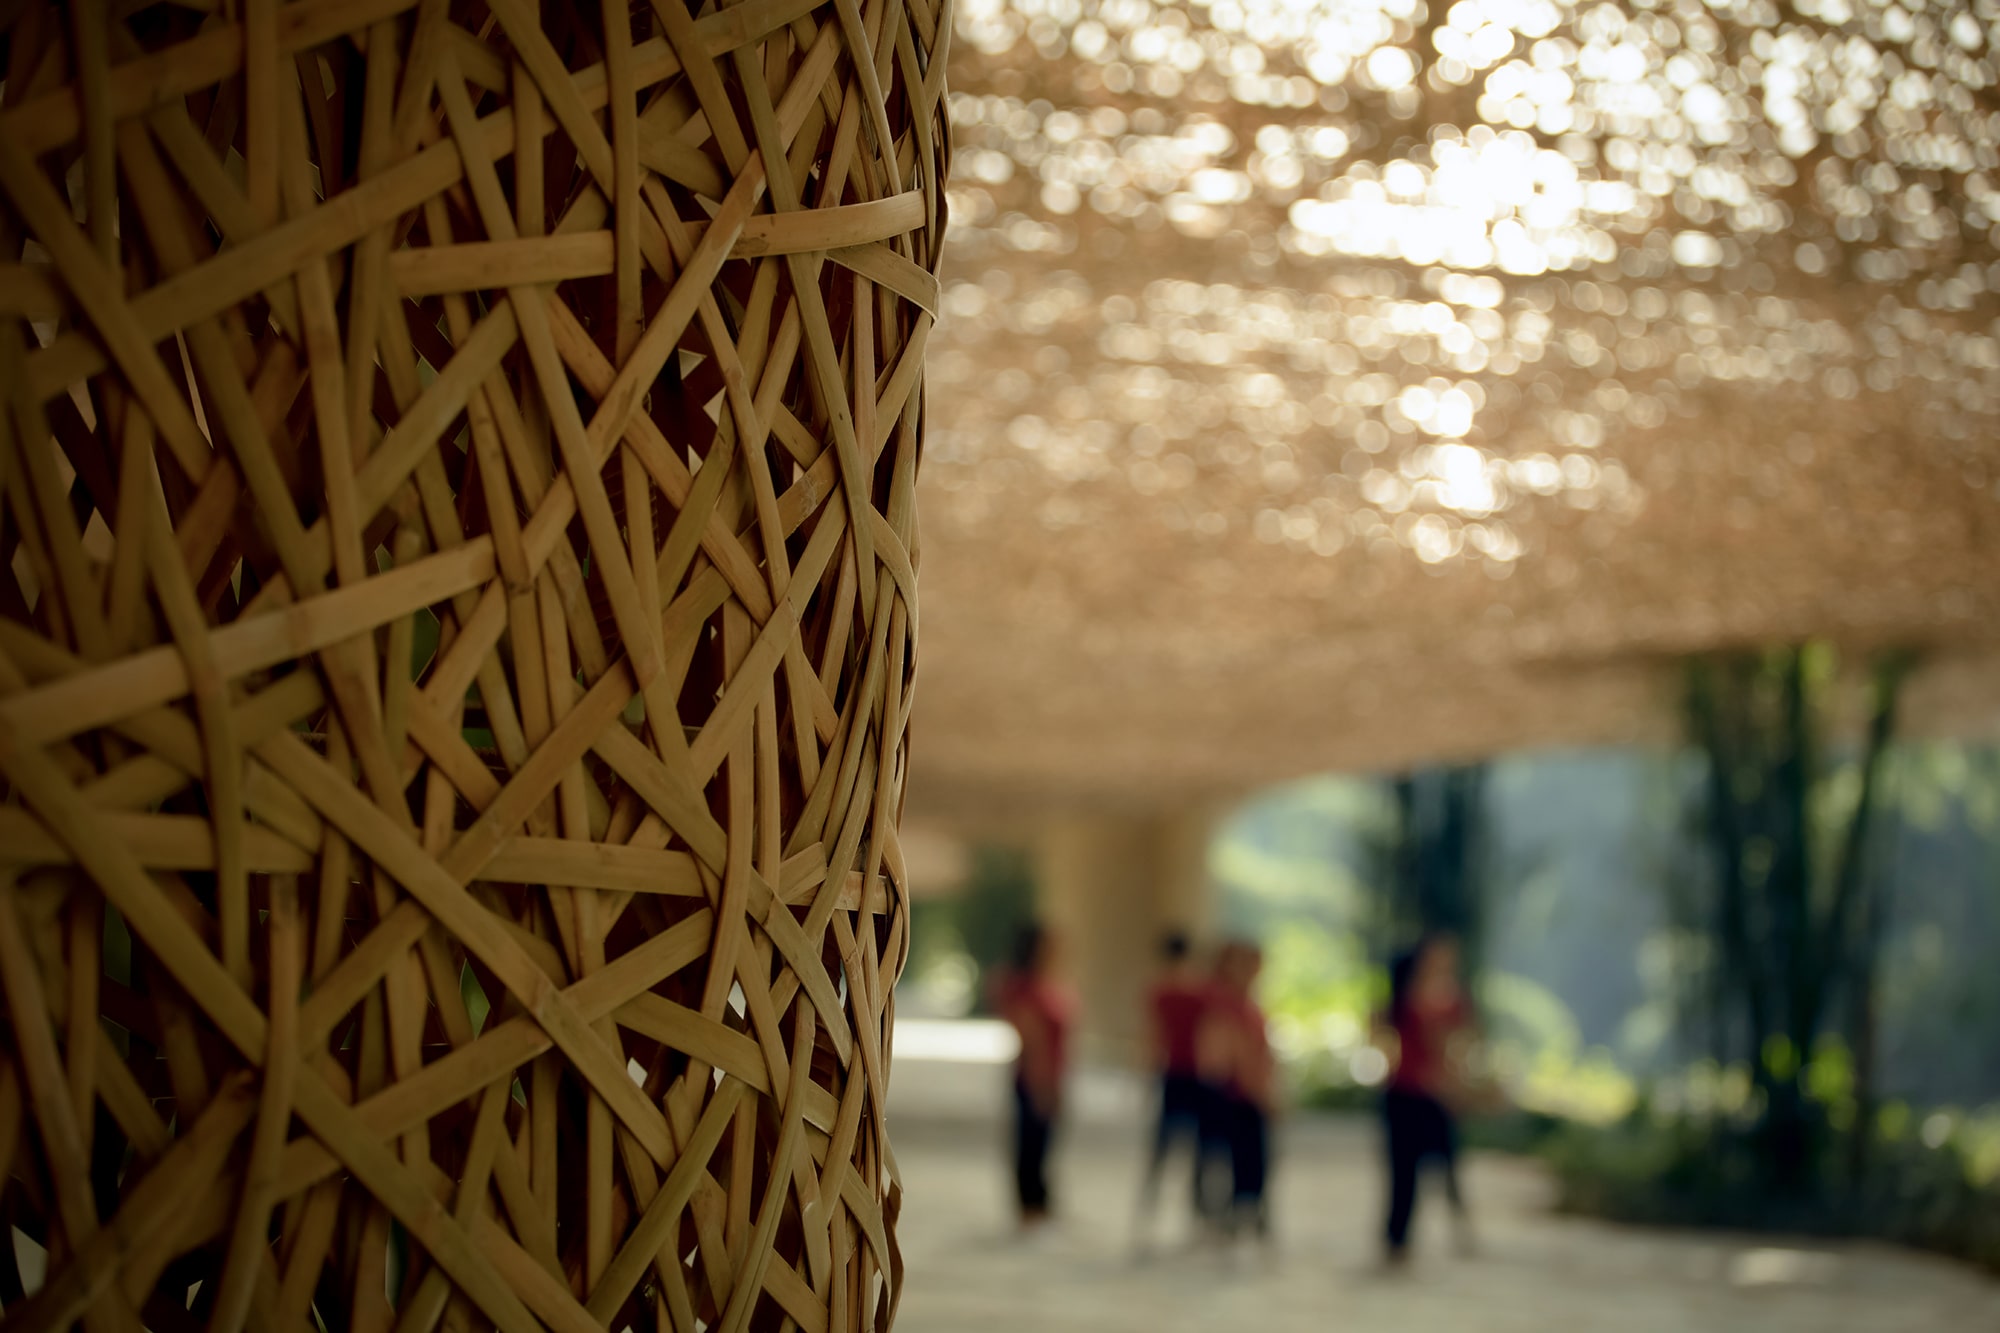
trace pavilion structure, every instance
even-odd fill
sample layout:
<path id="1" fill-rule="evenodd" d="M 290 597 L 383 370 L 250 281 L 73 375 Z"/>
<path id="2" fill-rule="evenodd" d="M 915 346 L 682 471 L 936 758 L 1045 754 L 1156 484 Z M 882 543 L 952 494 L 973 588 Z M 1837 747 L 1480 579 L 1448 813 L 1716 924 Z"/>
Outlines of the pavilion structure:
<path id="1" fill-rule="evenodd" d="M 1990 6 L 1851 0 L 608 0 L 599 6 L 495 0 L 0 3 L 0 884 L 0 1211 L 0 1303 L 10 1328 L 884 1330 L 900 1293 L 899 1184 L 884 1108 L 913 874 L 897 818 L 1030 836 L 1094 1016 L 1128 1013 L 1156 931 L 1203 920 L 1206 821 L 1255 785 L 1329 768 L 1390 769 L 1538 744 L 1670 740 L 1677 664 L 1691 654 L 1808 638 L 1919 655 L 1905 710 L 1912 729 L 1991 736 L 2000 707 L 2000 23 Z"/>
<path id="2" fill-rule="evenodd" d="M 1356 6 L 1256 0 L 964 0 L 952 79 L 956 160 L 924 482 L 925 608 L 911 813 L 1036 843 L 1048 914 L 1079 931 L 1077 968 L 1102 1015 L 1129 1008 L 1153 931 L 1201 919 L 1189 829 L 1260 784 L 1331 769 L 1387 771 L 1541 745 L 1674 741 L 1687 655 L 1823 637 L 1857 660 L 1884 649 L 1914 650 L 1903 724 L 1916 734 L 2000 735 L 2000 18 L 1981 6 L 1695 0 L 1388 0 Z"/>

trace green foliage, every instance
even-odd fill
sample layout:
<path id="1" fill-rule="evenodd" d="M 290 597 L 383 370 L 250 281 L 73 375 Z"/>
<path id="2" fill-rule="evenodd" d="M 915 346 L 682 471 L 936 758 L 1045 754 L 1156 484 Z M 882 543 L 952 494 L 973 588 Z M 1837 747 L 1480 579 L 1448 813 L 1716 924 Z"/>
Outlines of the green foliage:
<path id="1" fill-rule="evenodd" d="M 942 1017 L 963 1017 L 974 1006 L 978 989 L 978 967 L 969 953 L 961 921 L 961 900 L 924 898 L 911 903 L 911 951 L 899 989 L 910 994 L 916 1012 Z"/>
<path id="2" fill-rule="evenodd" d="M 1311 1105 L 1333 1105 L 1349 1094 L 1364 1100 L 1369 1090 L 1357 1081 L 1356 1056 L 1365 1049 L 1370 1015 L 1380 1008 L 1385 983 L 1380 969 L 1370 964 L 1357 937 L 1309 920 L 1295 920 L 1265 933 L 1266 963 L 1259 985 L 1260 997 L 1269 1015 L 1274 1042 L 1285 1063 L 1290 1085 Z"/>
<path id="3" fill-rule="evenodd" d="M 1260 995 L 1267 1011 L 1275 1019 L 1300 1023 L 1317 1023 L 1339 1015 L 1363 1021 L 1378 1004 L 1382 985 L 1378 969 L 1370 967 L 1357 938 L 1351 934 L 1333 931 L 1315 921 L 1298 921 L 1272 933 L 1267 940 L 1264 972 L 1260 982 Z"/>
<path id="4" fill-rule="evenodd" d="M 1854 1060 L 1842 1042 L 1827 1037 L 1798 1072 L 1812 1153 L 1802 1190 L 1773 1191 L 1768 1184 L 1770 1082 L 1743 1066 L 1703 1061 L 1643 1089 L 1623 1118 L 1598 1127 L 1569 1121 L 1537 1146 L 1558 1179 L 1560 1207 L 1635 1223 L 1781 1231 L 1880 1238 L 1970 1259 L 2000 1272 L 2000 1105 L 1969 1116 L 1946 1108 L 1919 1114 L 1899 1100 L 1865 1116 L 1857 1102 Z M 1772 1054 L 1781 1065 L 1797 1058 L 1788 1050 Z"/>
<path id="5" fill-rule="evenodd" d="M 983 970 L 1005 959 L 1019 930 L 1034 919 L 1034 880 L 1028 854 L 1019 848 L 984 845 L 974 849 L 972 872 L 967 886 L 957 901 L 956 918 L 960 936 L 974 961 Z"/>
<path id="6" fill-rule="evenodd" d="M 1481 978 L 1477 994 L 1484 1027 L 1486 1068 L 1522 1114 L 1605 1124 L 1625 1114 L 1634 1102 L 1634 1081 L 1608 1050 L 1586 1046 L 1576 1017 L 1554 992 L 1527 976 L 1491 970 Z"/>
<path id="7" fill-rule="evenodd" d="M 1366 1038 L 1369 1016 L 1380 1004 L 1383 980 L 1368 954 L 1366 927 L 1371 892 L 1359 871 L 1368 861 L 1366 843 L 1388 812 L 1377 783 L 1325 776 L 1279 786 L 1246 803 L 1222 826 L 1210 847 L 1208 868 L 1220 899 L 1222 929 L 1261 940 L 1266 954 L 1259 992 L 1292 1087 L 1310 1099 L 1357 1087 L 1349 1063 Z"/>
<path id="8" fill-rule="evenodd" d="M 461 967 L 460 990 L 474 1036 L 481 1032 L 491 1009 L 490 1001 L 469 962 Z"/>
<path id="9" fill-rule="evenodd" d="M 1487 1037 L 1496 1049 L 1517 1049 L 1525 1055 L 1555 1054 L 1565 1060 L 1573 1060 L 1582 1049 L 1582 1034 L 1572 1013 L 1551 990 L 1530 978 L 1506 972 L 1493 972 L 1482 978 L 1478 994 Z"/>
<path id="10" fill-rule="evenodd" d="M 1458 937 L 1469 973 L 1476 976 L 1480 970 L 1490 874 L 1486 844 L 1490 833 L 1486 797 L 1488 765 L 1478 764 L 1420 769 L 1389 782 L 1396 813 L 1381 902 L 1382 938 L 1393 948 L 1404 948 L 1426 934 L 1449 933 Z"/>
<path id="11" fill-rule="evenodd" d="M 1377 784 L 1343 777 L 1317 777 L 1274 787 L 1242 805 L 1223 825 L 1210 845 L 1207 868 L 1221 901 L 1224 929 L 1265 938 L 1277 927 L 1304 918 L 1334 930 L 1361 930 L 1371 894 L 1366 845 L 1390 814 Z"/>
<path id="12" fill-rule="evenodd" d="M 2000 1112 L 1967 1118 L 1937 1111 L 1918 1122 L 1905 1104 L 1893 1103 L 1865 1127 L 1835 1124 L 1841 1100 L 1809 1102 L 1809 1113 L 1820 1119 L 1821 1159 L 1809 1176 L 1815 1184 L 1808 1193 L 1775 1193 L 1765 1186 L 1761 1116 L 1746 1076 L 1730 1084 L 1736 1094 L 1693 1106 L 1685 1098 L 1647 1096 L 1619 1123 L 1604 1128 L 1567 1123 L 1541 1141 L 1537 1150 L 1558 1177 L 1558 1205 L 1566 1210 L 1648 1225 L 1700 1226 L 1874 1238 L 1939 1252 L 2000 1272 Z M 1866 1137 L 1865 1172 L 1849 1174 L 1857 1135 Z"/>
<path id="13" fill-rule="evenodd" d="M 1026 853 L 1016 848 L 984 845 L 974 848 L 971 873 L 963 890 L 949 899 L 924 899 L 913 904 L 911 956 L 906 968 L 907 983 L 919 1005 L 956 1017 L 985 1004 L 984 978 L 991 968 L 1005 960 L 1019 931 L 1034 919 L 1033 871 Z"/>
<path id="14" fill-rule="evenodd" d="M 1897 803 L 1902 819 L 1914 828 L 1935 833 L 1945 828 L 1953 814 L 1961 811 L 1970 827 L 1988 835 L 2000 834 L 2000 749 L 1936 740 L 1899 745 L 1896 775 Z"/>
<path id="15" fill-rule="evenodd" d="M 1807 1057 L 1825 1033 L 1838 1030 L 1862 1056 L 1859 1078 L 1871 1079 L 1879 1027 L 1877 967 L 1883 935 L 1880 875 L 1870 874 L 1876 808 L 1880 806 L 1904 664 L 1885 658 L 1845 691 L 1837 655 L 1823 642 L 1697 660 L 1690 665 L 1686 722 L 1707 769 L 1688 824 L 1707 852 L 1707 877 L 1671 888 L 1681 927 L 1711 940 L 1703 968 L 1684 974 L 1682 1011 L 1690 1028 L 1687 1043 L 1719 1060 L 1748 1059 L 1760 1090 L 1757 1135 L 1764 1150 L 1752 1160 L 1769 1189 L 1811 1193 L 1823 1128 L 1805 1114 Z M 1866 726 L 1859 746 L 1841 744 L 1843 718 L 1859 699 Z"/>

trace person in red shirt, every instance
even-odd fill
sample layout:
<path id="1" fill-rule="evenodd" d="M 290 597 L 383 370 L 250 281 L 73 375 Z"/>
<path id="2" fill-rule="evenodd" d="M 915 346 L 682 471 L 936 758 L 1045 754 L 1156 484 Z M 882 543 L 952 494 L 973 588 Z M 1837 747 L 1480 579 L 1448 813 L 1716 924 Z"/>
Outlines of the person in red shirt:
<path id="1" fill-rule="evenodd" d="M 1214 1220 L 1228 1237 L 1247 1224 L 1268 1240 L 1269 1222 L 1267 1195 L 1270 1120 L 1276 1110 L 1277 1079 L 1264 1015 L 1252 992 L 1263 962 L 1261 949 L 1251 943 L 1232 942 L 1224 946 L 1217 963 L 1217 981 L 1205 1009 L 1198 1039 L 1199 1063 L 1211 1091 L 1214 1122 L 1228 1156 L 1230 1184 L 1228 1204 Z"/>
<path id="2" fill-rule="evenodd" d="M 1185 1141 L 1192 1161 L 1190 1172 L 1197 1214 L 1201 1212 L 1199 1184 L 1201 1132 L 1207 1097 L 1198 1062 L 1197 1037 L 1210 992 L 1210 980 L 1195 969 L 1188 937 L 1179 931 L 1165 935 L 1161 947 L 1163 970 L 1148 991 L 1146 1002 L 1152 1062 L 1159 1084 L 1158 1116 L 1140 1197 L 1139 1224 L 1141 1246 L 1156 1207 L 1159 1180 L 1168 1154 Z"/>
<path id="3" fill-rule="evenodd" d="M 1046 1222 L 1051 1210 L 1047 1160 L 1061 1113 L 1069 1031 L 1077 1008 L 1072 993 L 1055 978 L 1056 937 L 1040 925 L 1029 925 L 1018 936 L 1011 965 L 994 990 L 997 1010 L 1017 1031 L 1020 1049 L 1014 1072 L 1014 1162 L 1020 1221 L 1025 1230 Z"/>
<path id="4" fill-rule="evenodd" d="M 1453 1044 L 1470 1030 L 1470 1010 L 1458 978 L 1459 952 L 1456 941 L 1448 935 L 1429 936 L 1392 962 L 1390 970 L 1390 1004 L 1381 1035 L 1392 1061 L 1383 1101 L 1386 1155 L 1389 1173 L 1386 1259 L 1395 1266 L 1406 1260 L 1420 1170 L 1425 1162 L 1435 1158 L 1443 1168 L 1447 1192 L 1465 1239 L 1465 1208 L 1456 1173 L 1456 1126 L 1450 1103 L 1461 1082 L 1454 1060 Z"/>

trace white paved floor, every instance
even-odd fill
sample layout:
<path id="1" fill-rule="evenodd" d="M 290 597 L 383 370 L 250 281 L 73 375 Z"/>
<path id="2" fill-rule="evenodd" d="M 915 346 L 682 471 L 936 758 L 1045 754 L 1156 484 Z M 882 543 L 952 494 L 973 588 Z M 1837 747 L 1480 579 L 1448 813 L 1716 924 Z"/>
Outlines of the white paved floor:
<path id="1" fill-rule="evenodd" d="M 1110 1114 L 1123 1098 L 1098 1096 L 1091 1122 L 1074 1128 L 1057 1159 L 1064 1220 L 1050 1233 L 1024 1243 L 1012 1230 L 1000 1128 L 965 1113 L 996 1088 L 994 1069 L 972 1066 L 917 1071 L 899 1062 L 897 1077 L 911 1073 L 892 1131 L 907 1193 L 899 1232 L 909 1272 L 897 1333 L 1106 1333 L 1211 1330 L 1439 1333 L 1750 1333 L 2000 1333 L 2000 1284 L 1948 1263 L 1873 1245 L 1827 1246 L 1767 1238 L 1635 1230 L 1549 1215 L 1544 1181 L 1531 1163 L 1499 1158 L 1474 1158 L 1466 1178 L 1479 1226 L 1479 1256 L 1455 1259 L 1437 1198 L 1421 1220 L 1417 1260 L 1406 1274 L 1384 1275 L 1373 1270 L 1379 1194 L 1371 1126 L 1351 1121 L 1296 1121 L 1285 1127 L 1276 1193 L 1277 1243 L 1269 1257 L 1216 1255 L 1165 1237 L 1185 1224 L 1176 1216 L 1149 1260 L 1135 1257 L 1131 1215 L 1139 1162 L 1133 1131 Z"/>

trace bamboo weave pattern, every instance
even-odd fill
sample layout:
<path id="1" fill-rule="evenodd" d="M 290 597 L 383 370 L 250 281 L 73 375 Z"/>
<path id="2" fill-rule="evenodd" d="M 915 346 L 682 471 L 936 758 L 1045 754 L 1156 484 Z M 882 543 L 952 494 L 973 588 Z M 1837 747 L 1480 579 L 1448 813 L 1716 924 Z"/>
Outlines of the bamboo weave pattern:
<path id="1" fill-rule="evenodd" d="M 886 1329 L 900 1288 L 897 1178 L 883 1118 L 894 981 L 908 952 L 907 897 L 897 836 L 914 665 L 917 468 L 948 148 L 942 102 L 949 10 L 925 0 L 603 0 L 237 0 L 219 6 L 28 2 L 0 13 L 0 779 L 0 1157 L 4 1219 L 44 1250 L 40 1273 L 0 1245 L 0 1300 L 9 1329 Z"/>

